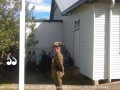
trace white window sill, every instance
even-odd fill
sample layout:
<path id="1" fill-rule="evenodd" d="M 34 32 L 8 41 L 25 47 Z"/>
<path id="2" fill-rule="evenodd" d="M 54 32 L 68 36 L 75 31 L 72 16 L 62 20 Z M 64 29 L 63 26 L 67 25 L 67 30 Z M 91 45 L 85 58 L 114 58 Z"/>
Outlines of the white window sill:
<path id="1" fill-rule="evenodd" d="M 76 31 L 80 29 L 80 27 L 79 27 L 75 29 L 73 30 Z"/>

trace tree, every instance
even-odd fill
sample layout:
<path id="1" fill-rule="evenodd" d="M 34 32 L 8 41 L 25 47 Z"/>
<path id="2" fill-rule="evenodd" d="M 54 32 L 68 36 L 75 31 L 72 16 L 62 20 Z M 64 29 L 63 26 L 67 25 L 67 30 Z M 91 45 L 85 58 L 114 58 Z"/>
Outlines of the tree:
<path id="1" fill-rule="evenodd" d="M 18 0 L 0 0 L 0 9 L 1 7 L 0 14 L 0 50 L 1 54 L 7 51 L 9 51 L 10 48 L 14 46 L 16 46 L 15 50 L 16 49 L 17 49 L 19 45 L 19 15 L 18 13 L 20 9 L 20 1 Z"/>
<path id="2" fill-rule="evenodd" d="M 2 52 L 6 52 L 10 50 L 11 49 L 18 50 L 19 48 L 19 25 L 20 27 L 19 22 L 20 20 L 19 15 L 21 8 L 21 0 L 0 0 L 0 9 L 1 7 L 0 14 L 0 53 L 2 56 Z M 33 12 L 35 7 L 33 5 L 33 8 L 29 9 L 28 6 L 29 8 L 29 4 L 26 0 L 26 28 L 29 28 L 31 31 L 30 35 L 26 38 L 28 39 L 33 36 L 34 36 L 34 33 L 36 29 L 34 28 L 36 24 L 35 23 L 35 17 L 33 16 Z M 28 22 L 31 22 L 31 24 L 28 24 Z"/>
<path id="3" fill-rule="evenodd" d="M 36 20 L 34 16 L 33 17 L 33 12 L 35 7 L 34 6 L 30 9 L 32 10 L 29 10 L 29 2 L 26 2 L 26 18 L 27 16 L 26 21 L 27 21 L 26 24 L 26 29 L 29 29 L 31 31 L 29 35 L 27 36 L 26 34 L 26 47 L 35 46 L 38 42 L 38 40 L 34 41 L 34 36 L 36 29 L 37 31 L 36 24 Z"/>

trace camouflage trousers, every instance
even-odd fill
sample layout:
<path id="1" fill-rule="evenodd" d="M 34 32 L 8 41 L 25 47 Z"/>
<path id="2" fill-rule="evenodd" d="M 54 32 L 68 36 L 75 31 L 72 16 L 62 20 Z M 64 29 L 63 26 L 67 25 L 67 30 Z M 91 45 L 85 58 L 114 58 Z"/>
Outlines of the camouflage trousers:
<path id="1" fill-rule="evenodd" d="M 56 87 L 56 90 L 63 90 L 62 87 L 62 79 L 60 78 L 54 78 L 54 82 Z"/>

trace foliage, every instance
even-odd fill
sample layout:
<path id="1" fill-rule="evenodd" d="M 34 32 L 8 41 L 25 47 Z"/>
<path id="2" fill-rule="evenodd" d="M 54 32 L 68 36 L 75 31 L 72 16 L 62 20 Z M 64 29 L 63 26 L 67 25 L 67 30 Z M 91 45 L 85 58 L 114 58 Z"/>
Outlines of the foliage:
<path id="1" fill-rule="evenodd" d="M 26 47 L 28 47 L 36 45 L 38 42 L 38 40 L 34 41 L 34 36 L 36 29 L 37 31 L 36 25 L 36 21 L 34 15 L 33 17 L 33 12 L 35 7 L 34 6 L 31 8 L 32 9 L 28 11 L 29 7 L 29 2 L 27 2 L 26 5 L 26 18 L 27 16 L 26 21 L 27 21 L 26 24 L 26 30 L 30 30 L 30 34 L 27 36 L 26 34 Z"/>
<path id="2" fill-rule="evenodd" d="M 8 51 L 10 48 L 11 47 L 15 45 L 16 46 L 18 46 L 14 49 L 18 49 L 19 43 L 19 15 L 18 13 L 20 9 L 20 1 L 18 0 L 0 0 L 0 9 L 1 7 L 0 14 L 0 51 L 4 51 L 2 50 Z"/>
<path id="3" fill-rule="evenodd" d="M 15 51 L 19 49 L 19 27 L 20 29 L 19 25 L 20 27 L 19 22 L 20 24 L 19 20 L 20 22 L 19 14 L 21 10 L 21 0 L 0 0 L 0 10 L 1 8 L 0 13 L 0 50 L 1 54 L 3 50 L 4 51 L 6 52 L 10 50 L 11 49 L 13 49 Z M 30 36 L 27 37 L 27 39 L 28 39 L 34 36 L 34 33 L 36 29 L 35 30 L 35 25 L 36 25 L 34 21 L 35 21 L 35 17 L 33 15 L 34 7 L 30 9 L 27 7 L 29 7 L 29 3 L 26 1 L 26 27 L 27 28 L 31 29 L 31 33 Z M 28 22 L 32 22 L 29 26 Z M 31 41 L 34 42 L 34 40 Z"/>

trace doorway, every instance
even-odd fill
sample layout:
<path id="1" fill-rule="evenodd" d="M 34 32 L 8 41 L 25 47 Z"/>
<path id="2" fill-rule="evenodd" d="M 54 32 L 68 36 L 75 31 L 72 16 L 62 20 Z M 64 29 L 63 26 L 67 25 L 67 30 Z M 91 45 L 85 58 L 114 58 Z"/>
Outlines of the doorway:
<path id="1" fill-rule="evenodd" d="M 79 30 L 75 30 L 77 31 L 74 31 L 74 65 L 80 68 L 80 58 L 79 55 L 80 57 L 79 49 L 80 51 L 79 46 L 79 39 L 80 41 L 79 36 Z"/>

